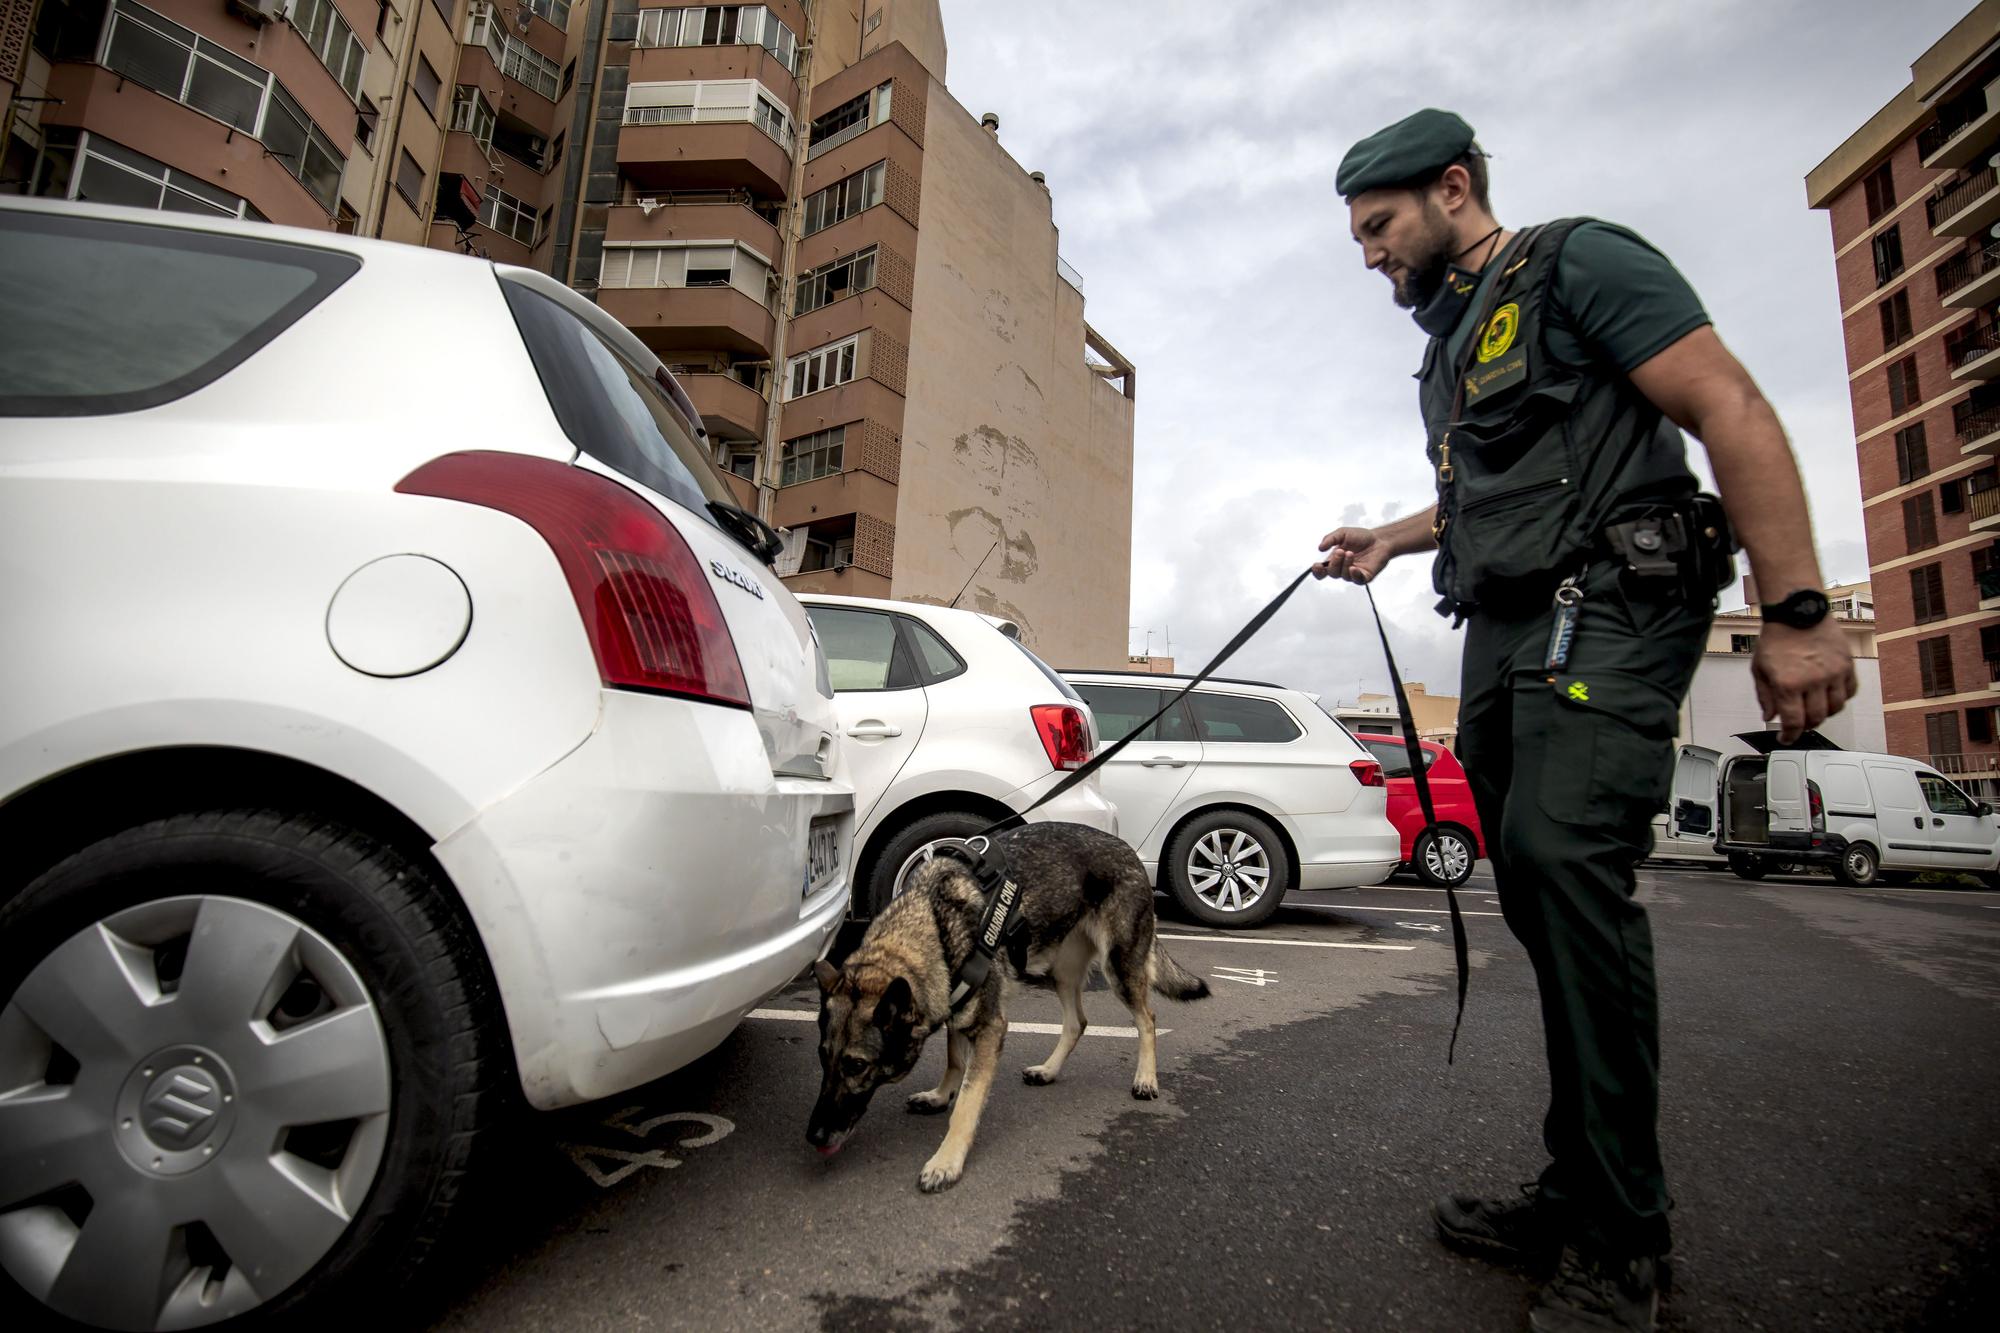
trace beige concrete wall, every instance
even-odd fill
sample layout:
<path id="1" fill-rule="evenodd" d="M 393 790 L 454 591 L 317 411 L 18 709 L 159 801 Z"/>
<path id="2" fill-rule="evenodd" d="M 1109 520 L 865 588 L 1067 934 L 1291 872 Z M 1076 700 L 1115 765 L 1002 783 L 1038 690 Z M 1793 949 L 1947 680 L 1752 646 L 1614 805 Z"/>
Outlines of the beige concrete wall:
<path id="1" fill-rule="evenodd" d="M 936 82 L 930 88 L 893 580 L 896 598 L 948 602 L 998 541 L 960 604 L 1019 621 L 1029 646 L 1060 667 L 1125 667 L 1130 586 L 1133 403 L 1084 368 L 1083 296 L 1056 275 L 1057 238 L 1049 196 L 947 92 Z"/>
<path id="2" fill-rule="evenodd" d="M 819 0 L 815 7 L 815 47 L 810 77 L 816 85 L 878 51 L 900 43 L 941 83 L 946 77 L 946 42 L 939 0 Z M 821 109 L 832 104 L 814 93 L 814 104 Z"/>

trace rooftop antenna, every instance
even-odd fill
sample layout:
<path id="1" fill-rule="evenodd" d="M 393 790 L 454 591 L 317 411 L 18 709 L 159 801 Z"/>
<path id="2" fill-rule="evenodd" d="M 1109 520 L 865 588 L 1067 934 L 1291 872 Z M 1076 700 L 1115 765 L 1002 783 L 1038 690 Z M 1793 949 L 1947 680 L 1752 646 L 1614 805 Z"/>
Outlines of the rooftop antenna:
<path id="1" fill-rule="evenodd" d="M 958 601 L 964 594 L 986 561 L 997 548 L 1000 543 L 997 539 L 973 570 L 964 584 L 948 605 L 948 607 L 956 607 Z"/>

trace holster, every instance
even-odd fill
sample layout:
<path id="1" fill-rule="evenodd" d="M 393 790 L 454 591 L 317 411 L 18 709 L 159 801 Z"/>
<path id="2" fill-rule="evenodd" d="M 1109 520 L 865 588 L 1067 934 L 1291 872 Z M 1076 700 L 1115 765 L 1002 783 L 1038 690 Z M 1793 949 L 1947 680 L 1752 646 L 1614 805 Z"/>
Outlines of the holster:
<path id="1" fill-rule="evenodd" d="M 1602 549 L 1625 565 L 1625 576 L 1641 587 L 1682 591 L 1691 599 L 1712 599 L 1738 576 L 1733 555 L 1739 549 L 1718 496 L 1700 492 L 1685 500 L 1628 507 L 1617 512 L 1599 533 Z"/>

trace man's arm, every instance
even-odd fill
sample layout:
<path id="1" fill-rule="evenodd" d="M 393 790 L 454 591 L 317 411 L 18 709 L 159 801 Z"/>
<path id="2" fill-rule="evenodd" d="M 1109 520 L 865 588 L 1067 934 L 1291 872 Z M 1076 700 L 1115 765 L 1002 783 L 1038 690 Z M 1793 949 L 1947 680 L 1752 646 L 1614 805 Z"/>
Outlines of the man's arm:
<path id="1" fill-rule="evenodd" d="M 1803 488 L 1795 461 L 1776 414 L 1748 374 L 1708 326 L 1689 333 L 1631 370 L 1632 384 L 1675 423 L 1701 441 L 1707 451 L 1729 519 L 1749 558 L 1759 593 L 1775 601 L 1796 590 L 1823 588 Z M 1779 719 L 1781 740 L 1788 741 L 1839 711 L 1858 688 L 1844 632 L 1831 615 L 1810 631 L 1766 623 L 1761 629 L 1752 668 L 1764 716 Z"/>
<path id="2" fill-rule="evenodd" d="M 1337 577 L 1361 584 L 1370 583 L 1386 564 L 1396 556 L 1434 550 L 1436 545 L 1433 529 L 1436 510 L 1434 506 L 1376 528 L 1344 527 L 1327 534 L 1319 544 L 1319 550 L 1326 553 L 1326 558 L 1310 567 L 1317 578 Z"/>

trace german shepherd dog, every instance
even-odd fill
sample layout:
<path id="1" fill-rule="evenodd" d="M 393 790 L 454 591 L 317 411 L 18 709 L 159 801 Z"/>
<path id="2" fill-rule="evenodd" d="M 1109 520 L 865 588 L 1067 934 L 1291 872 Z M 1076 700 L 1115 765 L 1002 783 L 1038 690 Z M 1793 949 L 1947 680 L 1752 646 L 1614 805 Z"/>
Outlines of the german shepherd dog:
<path id="1" fill-rule="evenodd" d="M 972 953 L 987 897 L 964 862 L 942 855 L 919 867 L 906 890 L 876 917 L 842 967 L 817 962 L 822 1087 L 808 1124 L 807 1140 L 824 1155 L 833 1155 L 849 1137 L 878 1087 L 905 1079 L 917 1063 L 929 1034 L 948 1028 L 948 1066 L 938 1087 L 907 1098 L 911 1113 L 953 1112 L 946 1137 L 918 1176 L 922 1191 L 937 1192 L 958 1182 L 997 1066 L 1007 1026 L 1002 1007 L 1003 969 L 997 965 L 955 1014 L 948 1005 L 954 975 Z M 1169 957 L 1157 941 L 1152 887 L 1134 850 L 1114 835 L 1074 823 L 1037 823 L 1000 834 L 992 843 L 1020 893 L 1005 956 L 1015 976 L 1030 984 L 1054 987 L 1062 1005 L 1063 1030 L 1049 1059 L 1022 1071 L 1028 1085 L 1053 1083 L 1087 1026 L 1080 1000 L 1088 970 L 1099 964 L 1133 1017 L 1139 1040 L 1132 1096 L 1144 1100 L 1158 1096 L 1155 1022 L 1147 990 L 1181 1002 L 1209 995 L 1208 985 Z"/>

